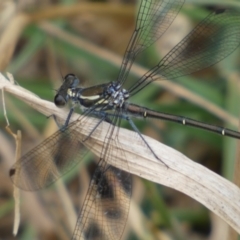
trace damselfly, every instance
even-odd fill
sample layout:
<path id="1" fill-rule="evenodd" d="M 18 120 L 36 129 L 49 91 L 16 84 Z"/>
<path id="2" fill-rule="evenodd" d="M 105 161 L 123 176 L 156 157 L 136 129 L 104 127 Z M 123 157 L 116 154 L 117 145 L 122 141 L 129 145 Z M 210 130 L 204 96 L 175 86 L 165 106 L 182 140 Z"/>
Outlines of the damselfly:
<path id="1" fill-rule="evenodd" d="M 124 150 L 118 140 L 118 132 L 121 121 L 127 121 L 143 143 L 145 149 L 168 168 L 167 163 L 161 161 L 161 157 L 157 156 L 131 119 L 137 117 L 162 119 L 211 131 L 224 135 L 240 139 L 240 133 L 229 129 L 211 125 L 194 120 L 182 117 L 159 112 L 132 103 L 128 100 L 153 82 L 162 79 L 174 79 L 206 68 L 222 60 L 236 49 L 240 42 L 240 15 L 238 11 L 227 9 L 219 9 L 212 12 L 203 20 L 157 64 L 127 89 L 124 86 L 128 79 L 129 72 L 135 59 L 140 53 L 159 39 L 172 23 L 182 7 L 184 0 L 142 0 L 137 17 L 135 29 L 126 50 L 118 76 L 116 80 L 108 83 L 86 88 L 79 87 L 79 79 L 73 74 L 68 74 L 65 78 L 54 99 L 55 103 L 58 107 L 64 107 L 70 100 L 73 104 L 65 123 L 61 129 L 16 162 L 10 171 L 10 175 L 15 185 L 26 190 L 36 190 L 48 186 L 79 163 L 94 144 L 93 137 L 101 132 L 101 125 L 104 121 L 110 123 L 109 129 L 105 134 L 105 138 L 97 168 L 93 176 L 81 211 L 79 215 L 72 239 L 120 239 L 122 235 L 127 221 L 131 196 L 131 174 L 108 164 L 119 155 L 124 156 Z M 99 120 L 90 129 L 86 129 L 86 137 L 79 136 L 79 132 L 83 129 L 86 122 L 91 121 L 89 116 Z M 81 106 L 84 115 L 74 122 L 69 123 L 72 114 L 76 106 Z M 197 41 L 204 33 L 210 37 L 202 41 Z M 115 150 L 111 151 L 114 145 Z"/>

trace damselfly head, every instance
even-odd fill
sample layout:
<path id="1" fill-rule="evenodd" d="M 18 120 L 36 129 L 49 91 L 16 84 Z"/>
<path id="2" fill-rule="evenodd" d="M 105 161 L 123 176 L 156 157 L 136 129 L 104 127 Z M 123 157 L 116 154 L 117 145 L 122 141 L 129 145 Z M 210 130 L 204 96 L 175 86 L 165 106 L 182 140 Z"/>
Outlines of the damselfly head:
<path id="1" fill-rule="evenodd" d="M 79 84 L 80 81 L 79 80 L 76 76 L 76 75 L 69 73 L 71 74 L 67 74 L 64 79 L 64 85 L 67 85 L 69 89 L 70 88 L 76 88 Z"/>
<path id="2" fill-rule="evenodd" d="M 69 99 L 69 92 L 70 92 L 78 86 L 80 81 L 79 80 L 76 76 L 76 75 L 69 73 L 71 74 L 67 74 L 64 78 L 64 82 L 63 83 L 57 92 L 57 93 L 54 99 L 54 102 L 57 107 L 61 107 L 60 108 L 65 106 Z"/>
<path id="3" fill-rule="evenodd" d="M 67 102 L 67 101 L 62 95 L 58 94 L 57 93 L 54 99 L 54 102 L 57 107 L 61 108 L 65 106 Z"/>

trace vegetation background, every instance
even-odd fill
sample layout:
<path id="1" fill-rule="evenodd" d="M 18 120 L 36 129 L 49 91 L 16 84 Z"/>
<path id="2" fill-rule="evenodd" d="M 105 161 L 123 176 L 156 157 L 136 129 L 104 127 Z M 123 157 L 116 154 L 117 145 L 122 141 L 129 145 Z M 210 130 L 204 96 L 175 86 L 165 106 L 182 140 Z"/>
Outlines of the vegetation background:
<path id="1" fill-rule="evenodd" d="M 109 59 L 107 54 L 112 52 L 121 59 L 132 32 L 137 11 L 137 1 L 112 0 L 104 1 L 48 0 L 39 1 L 33 0 L 6 1 L 0 0 L 0 69 L 2 73 L 10 72 L 18 84 L 46 100 L 53 101 L 55 90 L 62 84 L 62 77 L 69 73 L 75 73 L 85 87 L 115 79 L 120 65 Z M 81 207 L 79 203 L 84 197 L 83 191 L 88 188 L 90 178 L 87 171 L 95 157 L 89 157 L 84 165 L 64 178 L 66 189 L 57 184 L 45 190 L 37 192 L 22 193 L 21 222 L 19 233 L 15 239 L 12 235 L 14 204 L 12 194 L 12 184 L 8 175 L 8 171 L 14 160 L 15 148 L 14 139 L 5 130 L 6 123 L 3 113 L 3 105 L 0 104 L 0 239 L 38 240 L 70 239 L 72 230 L 70 222 Z M 125 239 L 170 239 L 213 240 L 226 239 L 227 227 L 221 220 L 199 203 L 185 195 L 172 189 L 157 185 L 134 176 L 132 203 L 125 235 Z M 132 100 L 159 111 L 181 115 L 209 123 L 237 129 L 239 112 L 239 80 L 240 48 L 225 60 L 211 68 L 177 80 L 176 82 L 189 92 L 189 96 L 181 97 L 157 86 L 157 83 L 143 91 Z M 139 129 L 144 133 L 178 150 L 190 158 L 232 181 L 237 141 L 211 133 L 163 121 L 144 120 L 137 122 Z M 169 30 L 160 40 L 141 55 L 136 62 L 146 68 L 150 68 L 194 27 L 194 25 L 207 15 L 209 7 L 218 5 L 240 7 L 240 1 L 218 0 L 188 0 Z M 22 130 L 22 151 L 26 152 L 52 134 L 57 128 L 53 120 L 42 115 L 9 94 L 5 94 L 5 101 L 8 117 L 12 131 Z M 215 105 L 216 109 L 211 109 L 195 100 L 195 96 L 200 96 L 208 102 Z M 218 114 L 217 107 L 227 111 L 223 118 Z M 94 51 L 91 46 L 97 46 L 105 52 Z M 140 217 L 142 225 L 136 225 L 136 216 Z M 130 81 L 136 79 L 135 75 L 130 75 Z M 7 44 L 3 44 L 4 39 L 8 39 Z M 73 208 L 76 213 L 69 212 Z"/>

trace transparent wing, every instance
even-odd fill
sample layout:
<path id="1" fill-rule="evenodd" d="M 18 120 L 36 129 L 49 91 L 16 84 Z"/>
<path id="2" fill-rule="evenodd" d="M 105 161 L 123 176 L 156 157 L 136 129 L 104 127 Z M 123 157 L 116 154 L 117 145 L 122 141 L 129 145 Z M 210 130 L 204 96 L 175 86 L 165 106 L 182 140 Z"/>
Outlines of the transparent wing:
<path id="1" fill-rule="evenodd" d="M 132 96 L 150 83 L 159 79 L 159 74 L 162 79 L 173 79 L 199 71 L 215 64 L 225 58 L 235 50 L 240 45 L 240 12 L 228 9 L 229 10 L 221 10 L 213 12 L 210 14 L 202 21 L 182 40 L 162 59 L 159 63 L 140 78 L 129 90 Z M 202 42 L 201 39 L 205 39 Z"/>
<path id="2" fill-rule="evenodd" d="M 118 141 L 116 140 L 117 128 L 113 125 L 111 125 L 105 139 L 104 145 L 102 149 L 101 156 L 99 162 L 92 179 L 80 213 L 77 222 L 72 239 L 73 240 L 85 239 L 100 240 L 116 240 L 120 239 L 124 231 L 128 216 L 131 197 L 131 174 L 110 165 L 108 163 L 114 162 L 118 156 L 124 156 L 124 152 Z M 125 169 L 129 167 L 125 165 Z"/>
<path id="3" fill-rule="evenodd" d="M 29 191 L 40 189 L 50 185 L 74 167 L 82 160 L 89 150 L 83 143 L 84 138 L 91 132 L 94 127 L 88 129 L 84 129 L 85 134 L 81 135 L 83 129 L 85 125 L 85 121 L 90 121 L 92 120 L 84 116 L 72 123 L 64 130 L 60 130 L 58 131 L 22 157 L 14 164 L 10 170 L 10 176 L 14 184 L 21 189 Z M 96 129 L 93 134 L 99 134 L 100 128 Z M 90 138 L 87 140 L 93 145 Z"/>
<path id="4" fill-rule="evenodd" d="M 142 0 L 140 6 L 138 13 L 136 22 L 135 29 L 130 40 L 124 56 L 118 77 L 118 81 L 123 84 L 127 77 L 133 62 L 137 55 L 154 43 L 157 39 L 161 37 L 171 24 L 177 15 L 181 8 L 185 0 Z"/>

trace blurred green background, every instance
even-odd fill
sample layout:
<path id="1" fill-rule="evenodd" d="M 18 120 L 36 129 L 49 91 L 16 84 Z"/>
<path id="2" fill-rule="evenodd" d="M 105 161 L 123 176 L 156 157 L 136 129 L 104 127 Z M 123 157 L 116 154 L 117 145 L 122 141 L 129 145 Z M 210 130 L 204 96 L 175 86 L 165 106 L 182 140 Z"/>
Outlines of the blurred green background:
<path id="1" fill-rule="evenodd" d="M 120 66 L 106 59 L 105 55 L 91 49 L 87 44 L 93 44 L 120 57 L 123 55 L 134 26 L 134 22 L 137 11 L 137 1 L 115 0 L 104 1 L 50 0 L 23 0 L 19 1 L 0 1 L 0 38 L 9 37 L 8 48 L 0 48 L 0 68 L 2 73 L 10 72 L 18 84 L 46 100 L 53 101 L 55 90 L 62 84 L 62 77 L 69 73 L 75 73 L 85 87 L 116 79 Z M 83 189 L 87 189 L 89 182 L 87 168 L 94 157 L 90 155 L 86 165 L 82 165 L 65 178 L 67 188 L 66 192 L 58 185 L 36 193 L 22 193 L 21 220 L 19 233 L 15 239 L 12 235 L 14 208 L 12 193 L 12 184 L 8 176 L 8 171 L 14 160 L 15 148 L 15 141 L 5 130 L 6 122 L 3 114 L 0 114 L 0 218 L 0 239 L 42 240 L 69 239 L 72 232 L 68 214 L 65 207 L 67 199 L 77 213 L 81 207 L 79 199 L 84 199 Z M 184 194 L 134 176 L 132 202 L 136 204 L 130 219 L 134 222 L 134 211 L 141 215 L 141 225 L 133 228 L 134 223 L 128 222 L 124 239 L 134 240 L 139 239 L 210 239 L 214 240 L 225 239 L 222 231 L 227 227 L 216 216 L 199 203 Z M 190 158 L 232 181 L 237 141 L 211 133 L 172 123 L 146 119 L 148 120 L 136 121 L 137 125 L 142 132 L 181 152 Z M 177 83 L 194 95 L 199 96 L 225 110 L 228 116 L 238 119 L 239 113 L 239 67 L 240 61 L 239 48 L 225 60 L 211 68 L 177 80 Z M 136 62 L 146 68 L 150 68 L 194 27 L 194 25 L 207 15 L 209 6 L 230 6 L 240 8 L 240 1 L 202 0 L 188 0 L 185 4 L 171 28 L 157 43 L 140 55 Z M 164 112 L 171 113 L 222 126 L 237 130 L 237 124 L 233 125 L 194 101 L 189 95 L 183 98 L 154 85 L 133 98 L 133 102 Z M 6 93 L 5 97 L 7 113 L 11 128 L 15 133 L 18 129 L 22 131 L 22 145 L 23 153 L 30 149 L 57 129 L 53 120 L 45 117 L 11 95 Z M 21 26 L 24 15 L 29 21 Z M 129 79 L 136 79 L 135 75 L 130 75 Z M 0 112 L 3 113 L 2 103 Z M 111 8 L 116 4 L 118 8 Z"/>

